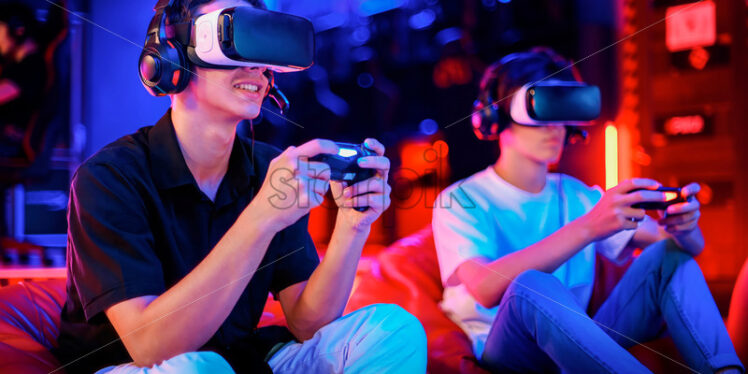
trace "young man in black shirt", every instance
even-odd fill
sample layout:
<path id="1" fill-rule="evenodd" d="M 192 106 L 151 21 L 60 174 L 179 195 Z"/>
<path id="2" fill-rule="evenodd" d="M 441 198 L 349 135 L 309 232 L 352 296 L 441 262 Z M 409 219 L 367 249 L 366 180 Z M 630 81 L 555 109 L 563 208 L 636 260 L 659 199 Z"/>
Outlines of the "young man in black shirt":
<path id="1" fill-rule="evenodd" d="M 57 354 L 66 370 L 153 373 L 180 372 L 329 372 L 425 372 L 425 334 L 417 319 L 397 306 L 377 304 L 341 317 L 351 289 L 361 251 L 373 223 L 389 205 L 388 161 L 383 146 L 372 138 L 364 143 L 378 155 L 360 159 L 360 166 L 378 170 L 375 178 L 350 187 L 331 181 L 327 166 L 305 159 L 318 154 L 339 152 L 336 144 L 326 140 L 314 140 L 282 152 L 266 144 L 252 141 L 235 134 L 239 121 L 258 117 L 269 83 L 264 68 L 209 69 L 196 67 L 186 90 L 171 96 L 172 107 L 154 127 L 146 127 L 109 145 L 82 164 L 74 177 L 69 207 L 68 296 L 63 312 Z M 330 185 L 339 207 L 335 228 L 322 263 L 307 230 L 309 209 L 320 204 Z M 259 1 L 224 0 L 208 1 L 181 0 L 172 7 L 171 23 L 230 6 L 263 6 Z M 281 302 L 291 335 L 279 329 L 256 329 L 269 291 Z M 352 207 L 370 207 L 362 213 Z"/>

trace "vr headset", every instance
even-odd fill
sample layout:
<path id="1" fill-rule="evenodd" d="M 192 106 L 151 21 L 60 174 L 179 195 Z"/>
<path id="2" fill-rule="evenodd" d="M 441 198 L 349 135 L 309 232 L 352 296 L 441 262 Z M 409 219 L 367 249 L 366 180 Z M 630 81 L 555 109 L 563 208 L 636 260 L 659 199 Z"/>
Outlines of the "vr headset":
<path id="1" fill-rule="evenodd" d="M 487 140 L 496 140 L 500 132 L 507 128 L 512 121 L 520 125 L 531 126 L 563 125 L 568 127 L 570 136 L 580 135 L 585 138 L 587 133 L 575 127 L 590 125 L 589 121 L 596 119 L 600 115 L 601 99 L 599 87 L 579 82 L 569 81 L 548 80 L 527 84 L 515 92 L 511 100 L 509 113 L 505 113 L 488 94 L 484 99 L 475 102 L 472 123 L 477 138 Z"/>
<path id="2" fill-rule="evenodd" d="M 541 126 L 551 124 L 561 124 L 577 126 L 589 125 L 589 121 L 596 119 L 600 115 L 601 98 L 598 86 L 588 85 L 580 82 L 560 81 L 542 81 L 532 84 L 527 84 L 521 87 L 513 96 L 510 107 L 510 115 L 516 123 L 529 126 Z"/>
<path id="3" fill-rule="evenodd" d="M 225 66 L 236 67 L 240 66 L 255 67 L 265 67 L 276 72 L 294 72 L 310 68 L 314 61 L 314 50 L 315 46 L 314 31 L 311 22 L 301 17 L 249 7 L 236 7 L 217 10 L 197 17 L 194 22 L 194 37 L 191 37 L 187 50 L 189 59 L 193 64 L 204 67 Z"/>
<path id="4" fill-rule="evenodd" d="M 166 8 L 171 6 L 174 0 L 159 0 L 154 9 L 156 13 L 149 25 L 145 45 L 139 59 L 139 71 L 141 80 L 147 90 L 154 96 L 160 96 L 178 93 L 185 89 L 189 82 L 191 66 L 219 69 L 233 69 L 239 67 L 267 67 L 271 90 L 267 93 L 283 111 L 289 105 L 284 95 L 273 85 L 272 71 L 283 72 L 301 71 L 313 65 L 315 45 L 314 32 L 311 22 L 301 17 L 244 6 L 219 9 L 180 24 L 167 24 Z"/>

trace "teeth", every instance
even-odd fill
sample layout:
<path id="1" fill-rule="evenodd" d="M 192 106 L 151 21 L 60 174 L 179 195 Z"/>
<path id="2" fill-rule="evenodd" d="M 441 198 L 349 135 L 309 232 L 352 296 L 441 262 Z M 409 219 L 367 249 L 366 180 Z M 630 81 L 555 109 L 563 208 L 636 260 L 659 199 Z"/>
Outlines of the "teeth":
<path id="1" fill-rule="evenodd" d="M 232 87 L 239 89 L 245 90 L 253 92 L 257 92 L 259 89 L 260 88 L 256 85 L 252 84 L 236 84 Z"/>

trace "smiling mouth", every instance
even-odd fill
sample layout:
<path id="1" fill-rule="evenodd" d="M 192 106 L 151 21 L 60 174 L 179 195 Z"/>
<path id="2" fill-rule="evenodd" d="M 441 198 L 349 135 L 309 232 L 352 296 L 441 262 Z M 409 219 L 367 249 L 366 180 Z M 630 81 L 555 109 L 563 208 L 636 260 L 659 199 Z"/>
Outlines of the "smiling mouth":
<path id="1" fill-rule="evenodd" d="M 234 84 L 233 87 L 240 90 L 256 93 L 258 92 L 260 87 L 258 85 L 250 84 Z"/>

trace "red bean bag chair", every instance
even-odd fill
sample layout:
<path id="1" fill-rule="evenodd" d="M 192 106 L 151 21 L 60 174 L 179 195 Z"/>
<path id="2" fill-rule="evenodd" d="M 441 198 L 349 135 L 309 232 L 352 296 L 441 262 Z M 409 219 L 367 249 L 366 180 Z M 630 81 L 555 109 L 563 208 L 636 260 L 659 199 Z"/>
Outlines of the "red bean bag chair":
<path id="1" fill-rule="evenodd" d="M 0 373 L 8 373 L 45 374 L 57 369 L 60 365 L 56 358 L 51 354 L 50 349 L 56 345 L 56 340 L 59 333 L 60 314 L 66 297 L 64 279 L 56 279 L 36 282 L 23 282 L 0 288 Z"/>

